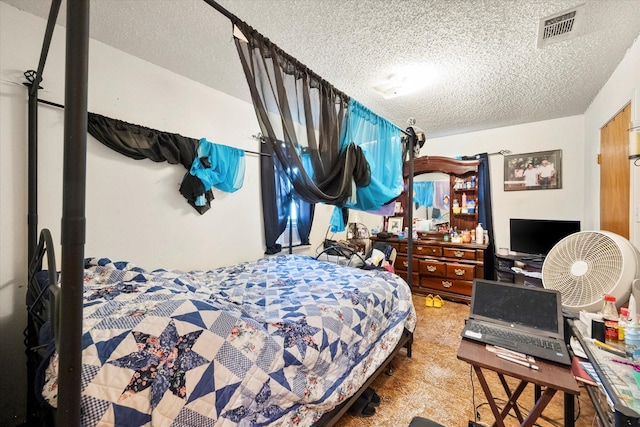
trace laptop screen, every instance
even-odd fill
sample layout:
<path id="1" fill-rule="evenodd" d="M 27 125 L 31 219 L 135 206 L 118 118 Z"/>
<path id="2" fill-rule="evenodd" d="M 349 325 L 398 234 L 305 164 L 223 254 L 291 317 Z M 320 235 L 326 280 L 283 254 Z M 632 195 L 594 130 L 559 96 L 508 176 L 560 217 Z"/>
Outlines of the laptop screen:
<path id="1" fill-rule="evenodd" d="M 471 310 L 473 316 L 487 318 L 548 332 L 556 335 L 561 333 L 559 322 L 561 310 L 559 292 L 540 288 L 535 288 L 476 279 L 474 283 Z"/>

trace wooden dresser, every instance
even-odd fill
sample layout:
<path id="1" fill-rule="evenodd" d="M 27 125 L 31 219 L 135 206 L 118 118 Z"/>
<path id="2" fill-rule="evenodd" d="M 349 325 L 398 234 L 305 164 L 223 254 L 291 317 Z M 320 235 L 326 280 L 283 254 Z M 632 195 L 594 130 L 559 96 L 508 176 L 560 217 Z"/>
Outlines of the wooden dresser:
<path id="1" fill-rule="evenodd" d="M 422 295 L 435 294 L 445 298 L 457 301 L 470 302 L 473 278 L 484 278 L 484 262 L 487 245 L 463 243 L 454 243 L 437 240 L 414 240 L 412 255 L 412 281 L 407 280 L 407 269 L 409 261 L 407 254 L 407 239 L 400 239 L 396 238 L 382 239 L 372 236 L 372 242 L 380 241 L 392 245 L 397 251 L 397 256 L 394 266 L 395 272 L 410 284 L 413 293 Z"/>

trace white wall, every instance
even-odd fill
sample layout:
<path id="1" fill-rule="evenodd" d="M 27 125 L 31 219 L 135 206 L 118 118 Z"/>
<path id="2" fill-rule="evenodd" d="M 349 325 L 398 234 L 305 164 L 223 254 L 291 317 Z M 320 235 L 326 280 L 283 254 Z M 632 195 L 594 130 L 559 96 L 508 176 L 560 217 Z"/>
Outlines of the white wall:
<path id="1" fill-rule="evenodd" d="M 504 159 L 502 155 L 490 155 L 490 167 L 495 243 L 497 248 L 509 248 L 509 218 L 516 218 L 578 220 L 583 220 L 583 150 L 584 130 L 583 115 L 463 134 L 427 140 L 421 151 L 421 155 L 447 156 L 451 157 L 471 155 L 484 152 L 493 153 L 509 149 L 513 154 L 562 149 L 562 188 L 549 190 L 504 191 L 503 181 L 504 173 Z"/>
<path id="2" fill-rule="evenodd" d="M 88 136 L 87 209 L 87 231 L 86 256 L 103 256 L 132 261 L 143 267 L 208 268 L 259 258 L 264 251 L 257 158 L 248 154 L 245 186 L 233 195 L 216 191 L 211 210 L 201 216 L 188 205 L 177 191 L 185 170 L 179 165 L 131 160 L 110 150 Z M 46 22 L 0 2 L 0 339 L 0 379 L 0 425 L 13 425 L 25 414 L 26 374 L 22 332 L 26 324 L 25 299 L 27 236 L 27 113 L 23 71 L 37 67 Z M 515 153 L 561 149 L 563 153 L 563 189 L 508 192 L 502 190 L 503 164 L 501 155 L 491 157 L 491 175 L 497 248 L 508 246 L 508 217 L 579 219 L 588 229 L 597 225 L 598 206 L 596 166 L 591 162 L 598 150 L 598 128 L 635 95 L 634 117 L 638 118 L 640 75 L 640 47 L 637 41 L 585 115 L 428 140 L 422 154 L 453 156 L 510 149 Z M 216 143 L 257 151 L 258 143 L 249 136 L 259 131 L 252 106 L 94 41 L 90 45 L 89 110 L 114 118 L 195 138 L 205 137 Z M 60 239 L 63 115 L 58 109 L 42 106 L 40 110 L 39 226 L 50 228 L 57 243 Z M 64 103 L 64 30 L 57 27 L 47 64 L 40 98 Z M 311 236 L 312 246 L 304 251 L 313 253 L 324 238 L 332 208 L 318 204 Z M 371 228 L 379 226 L 381 217 L 362 214 L 363 222 Z M 634 192 L 640 191 L 640 176 L 634 168 Z"/>
<path id="3" fill-rule="evenodd" d="M 585 217 L 589 224 L 596 230 L 599 226 L 600 169 L 596 162 L 597 155 L 600 151 L 600 129 L 631 101 L 632 103 L 632 120 L 640 120 L 640 39 L 636 39 L 634 43 L 626 53 L 623 59 L 607 82 L 600 91 L 584 114 L 585 120 L 585 203 L 584 207 Z M 640 227 L 638 223 L 640 219 L 640 169 L 631 163 L 630 239 L 636 247 L 640 249 Z"/>

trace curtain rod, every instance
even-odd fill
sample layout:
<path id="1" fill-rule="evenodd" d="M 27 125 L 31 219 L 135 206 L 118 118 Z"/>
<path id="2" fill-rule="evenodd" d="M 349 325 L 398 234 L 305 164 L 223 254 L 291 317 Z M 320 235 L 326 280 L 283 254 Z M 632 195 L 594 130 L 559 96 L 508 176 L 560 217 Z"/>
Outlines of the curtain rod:
<path id="1" fill-rule="evenodd" d="M 50 101 L 45 100 L 41 99 L 37 99 L 38 102 L 41 103 L 59 108 L 64 109 L 64 105 Z M 262 153 L 249 150 L 245 150 L 243 149 L 244 152 L 261 156 L 271 157 L 271 155 L 267 153 Z M 262 140 L 254 136 L 251 136 L 255 139 Z M 196 138 L 191 138 L 194 139 Z"/>
<path id="2" fill-rule="evenodd" d="M 202 0 L 231 21 L 233 25 L 241 23 L 249 27 L 263 38 L 265 42 L 270 44 L 291 61 L 297 65 L 304 68 L 306 72 L 321 81 L 327 84 L 340 95 L 345 97 L 352 98 L 342 91 L 336 88 L 330 83 L 289 54 L 284 51 L 275 44 L 258 32 L 252 27 L 250 25 L 243 21 L 213 0 Z M 409 136 L 409 133 L 399 127 L 398 127 L 403 135 Z"/>

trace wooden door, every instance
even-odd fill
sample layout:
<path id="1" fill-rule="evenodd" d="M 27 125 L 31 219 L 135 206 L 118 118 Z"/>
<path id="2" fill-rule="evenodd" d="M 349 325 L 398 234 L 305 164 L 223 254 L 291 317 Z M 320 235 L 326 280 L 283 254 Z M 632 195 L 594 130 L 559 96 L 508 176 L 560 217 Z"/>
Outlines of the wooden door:
<path id="1" fill-rule="evenodd" d="M 628 157 L 628 130 L 631 119 L 631 104 L 630 103 L 601 129 L 600 139 L 601 143 L 600 192 L 600 229 L 613 232 L 628 239 L 630 224 L 630 163 Z"/>

